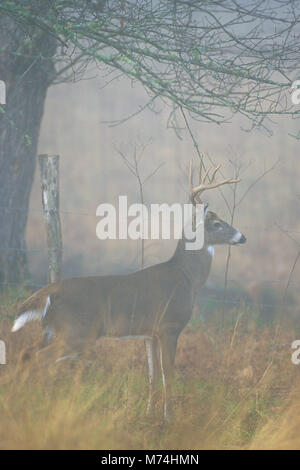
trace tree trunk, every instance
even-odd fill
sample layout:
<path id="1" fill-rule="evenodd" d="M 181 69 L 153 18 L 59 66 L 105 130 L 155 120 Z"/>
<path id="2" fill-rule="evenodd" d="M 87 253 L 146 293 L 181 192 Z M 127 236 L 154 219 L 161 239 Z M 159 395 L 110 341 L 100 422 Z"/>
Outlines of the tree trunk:
<path id="1" fill-rule="evenodd" d="M 25 232 L 27 220 L 29 198 L 35 170 L 38 139 L 47 90 L 53 80 L 55 72 L 53 58 L 57 46 L 55 40 L 44 32 L 39 31 L 34 28 L 21 28 L 10 18 L 4 16 L 0 18 L 0 79 L 6 83 L 6 98 L 5 113 L 0 113 L 0 283 L 13 282 L 20 282 L 28 275 L 26 259 L 26 251 Z"/>

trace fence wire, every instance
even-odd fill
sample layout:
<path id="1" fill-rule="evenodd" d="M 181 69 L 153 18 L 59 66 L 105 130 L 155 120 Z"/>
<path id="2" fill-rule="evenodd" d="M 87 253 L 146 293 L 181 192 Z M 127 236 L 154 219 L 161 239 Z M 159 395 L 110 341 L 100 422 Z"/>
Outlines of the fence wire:
<path id="1" fill-rule="evenodd" d="M 253 226 L 242 226 L 240 227 L 246 230 L 253 230 L 271 232 L 287 233 L 296 234 L 300 234 L 300 230 L 292 230 L 284 228 L 275 227 Z M 68 210 L 61 210 L 55 211 L 53 210 L 54 213 L 58 213 L 64 215 L 84 216 L 97 218 L 96 211 L 94 214 L 86 212 L 80 212 Z M 44 214 L 44 211 L 41 209 L 31 209 L 12 207 L 8 208 L 0 205 L 0 210 L 12 212 L 17 211 L 21 212 L 34 213 L 39 213 Z"/>
<path id="2" fill-rule="evenodd" d="M 284 306 L 288 305 L 286 302 L 277 304 L 273 303 L 257 303 L 248 301 L 244 299 L 237 299 L 233 300 L 227 299 L 222 299 L 211 296 L 200 296 L 201 302 L 205 301 L 206 302 L 222 304 L 235 305 L 246 307 L 261 308 L 277 308 L 280 306 Z M 42 284 L 38 284 L 30 282 L 26 285 L 27 280 L 22 283 L 18 282 L 0 282 L 0 285 L 5 286 L 16 286 L 14 287 L 21 286 L 22 288 L 35 289 L 39 289 L 45 286 Z"/>
<path id="3" fill-rule="evenodd" d="M 201 301 L 206 301 L 210 302 L 234 305 L 247 306 L 258 308 L 278 308 L 278 304 L 250 302 L 244 299 L 222 299 L 211 296 L 201 296 Z M 246 230 L 252 230 L 264 232 L 275 232 L 293 234 L 300 234 L 300 231 L 277 227 L 249 226 L 241 226 L 241 229 Z M 30 280 L 25 280 L 22 282 L 14 282 L 10 281 L 0 282 L 0 286 L 12 286 L 33 289 L 38 289 L 45 286 L 34 282 Z M 286 285 L 298 282 L 296 280 L 286 279 L 247 279 L 246 283 L 252 283 L 281 284 Z M 0 251 L 11 251 L 31 253 L 47 253 L 50 251 L 47 247 L 38 249 L 32 248 L 0 247 Z M 18 212 L 37 213 L 44 214 L 43 209 L 29 209 L 22 207 L 9 207 L 9 208 L 0 205 L 0 210 L 12 212 Z M 97 218 L 96 213 L 92 214 L 87 212 L 81 212 L 69 210 L 60 210 L 56 211 L 52 211 L 64 215 L 80 216 Z M 212 275 L 208 278 L 213 279 L 224 280 L 224 276 Z M 228 282 L 241 284 L 240 279 L 228 279 Z M 56 251 L 58 249 L 52 249 Z"/>

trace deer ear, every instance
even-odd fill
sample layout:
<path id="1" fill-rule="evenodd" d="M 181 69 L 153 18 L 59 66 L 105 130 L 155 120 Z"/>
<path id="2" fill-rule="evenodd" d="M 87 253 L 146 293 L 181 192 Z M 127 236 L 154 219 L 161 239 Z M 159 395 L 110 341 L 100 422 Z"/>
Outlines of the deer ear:
<path id="1" fill-rule="evenodd" d="M 208 208 L 208 204 L 206 204 L 208 203 L 204 204 L 204 221 L 205 219 L 207 214 Z"/>

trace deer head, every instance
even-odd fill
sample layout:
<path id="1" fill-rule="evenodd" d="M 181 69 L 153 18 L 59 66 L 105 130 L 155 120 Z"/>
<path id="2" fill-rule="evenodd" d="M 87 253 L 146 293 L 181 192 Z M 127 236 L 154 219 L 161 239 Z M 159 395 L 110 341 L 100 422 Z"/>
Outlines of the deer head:
<path id="1" fill-rule="evenodd" d="M 204 228 L 205 230 L 205 245 L 225 244 L 238 245 L 246 242 L 246 237 L 240 232 L 221 219 L 213 212 L 207 210 L 209 204 L 205 204 L 204 214 L 205 218 Z M 190 180 L 190 200 L 196 207 L 196 204 L 203 204 L 201 197 L 204 191 L 210 190 L 228 184 L 238 183 L 241 180 L 230 178 L 220 181 L 216 181 L 216 175 L 221 166 L 220 164 L 213 169 L 207 169 L 202 177 L 203 169 L 203 165 L 202 160 L 199 167 L 198 177 L 199 181 L 197 186 L 193 186 L 193 173 L 192 160 L 190 163 L 190 170 L 189 174 Z"/>

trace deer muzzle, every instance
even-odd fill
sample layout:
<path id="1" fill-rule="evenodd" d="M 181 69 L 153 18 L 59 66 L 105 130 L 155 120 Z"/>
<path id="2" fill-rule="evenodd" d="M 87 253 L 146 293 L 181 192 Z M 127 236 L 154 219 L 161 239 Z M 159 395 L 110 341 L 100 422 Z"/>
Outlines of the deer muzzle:
<path id="1" fill-rule="evenodd" d="M 244 244 L 246 241 L 246 237 L 240 232 L 236 232 L 235 234 L 230 241 L 230 244 L 235 245 Z"/>

